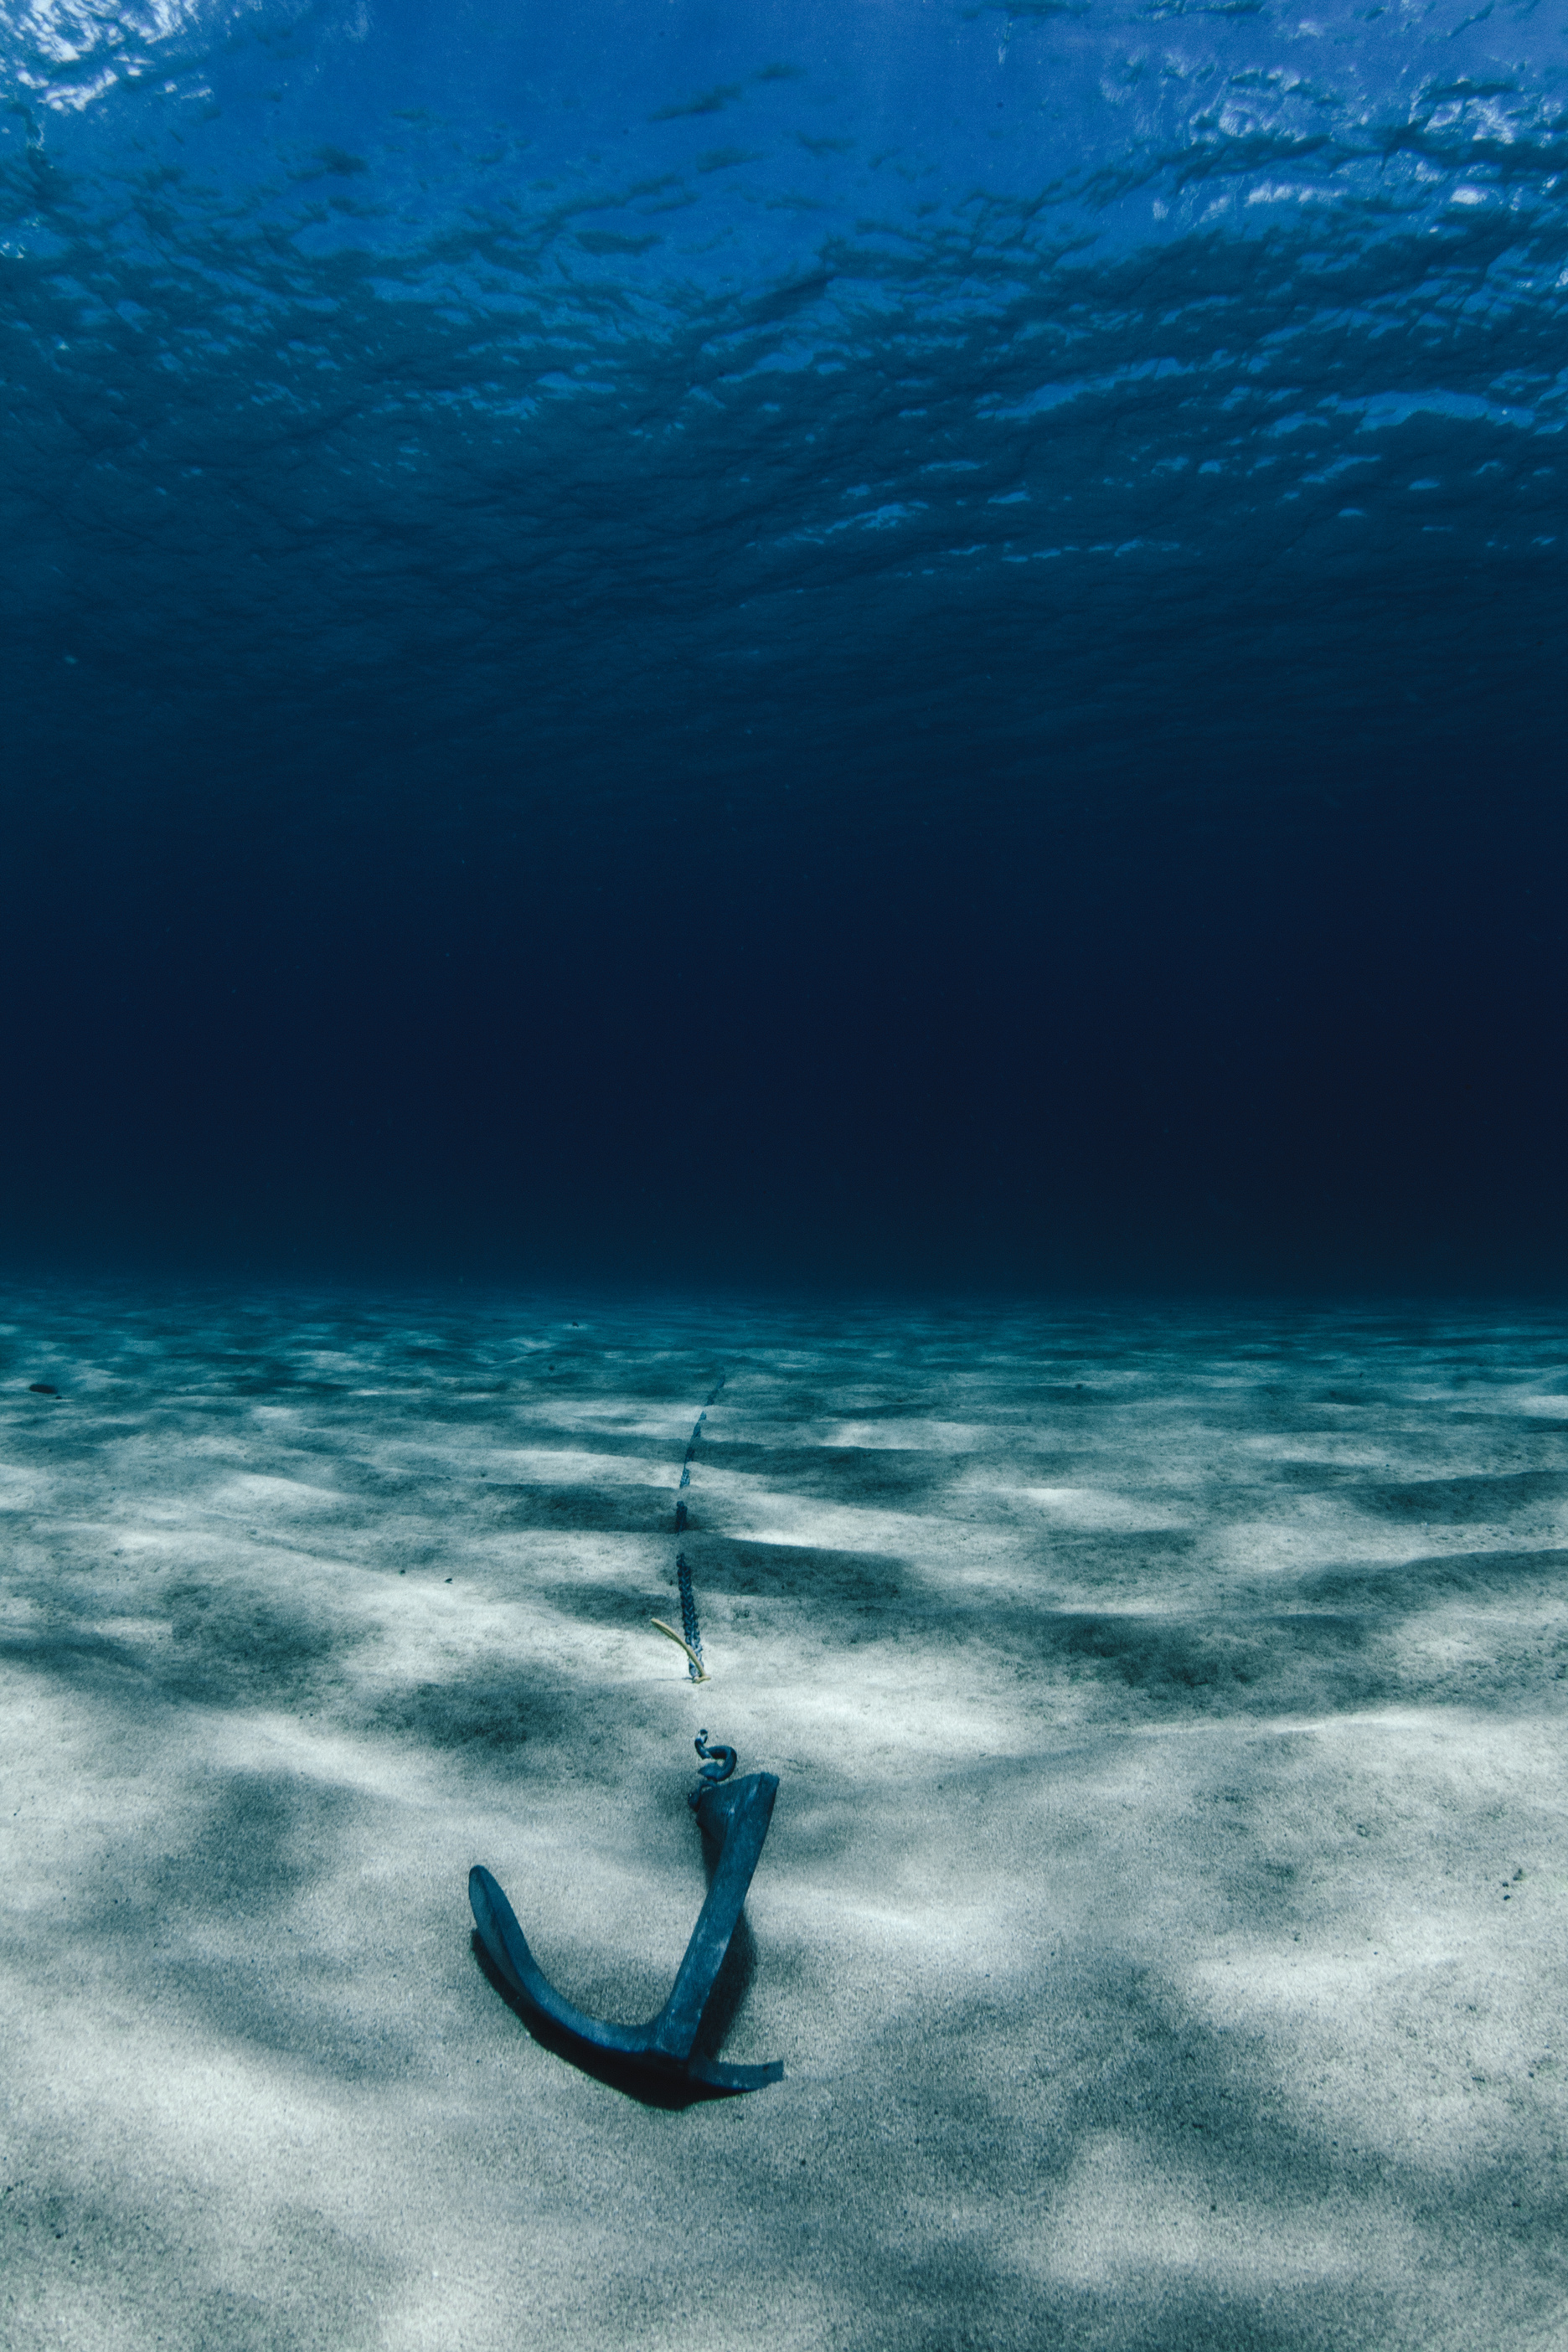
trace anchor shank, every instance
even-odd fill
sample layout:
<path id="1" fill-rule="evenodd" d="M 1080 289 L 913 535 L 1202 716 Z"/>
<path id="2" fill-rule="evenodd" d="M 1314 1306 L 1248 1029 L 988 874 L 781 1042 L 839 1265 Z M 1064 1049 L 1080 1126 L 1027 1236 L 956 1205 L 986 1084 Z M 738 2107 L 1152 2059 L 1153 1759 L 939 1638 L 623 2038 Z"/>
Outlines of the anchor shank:
<path id="1" fill-rule="evenodd" d="M 699 1820 L 707 1833 L 723 1837 L 721 1855 L 702 1909 L 690 1938 L 668 2000 L 652 2025 L 648 2042 L 652 2051 L 683 2063 L 689 2058 L 700 2019 L 738 1922 L 762 1851 L 779 1783 L 773 1774 L 755 1773 L 719 1790 L 705 1790 L 698 1807 Z"/>

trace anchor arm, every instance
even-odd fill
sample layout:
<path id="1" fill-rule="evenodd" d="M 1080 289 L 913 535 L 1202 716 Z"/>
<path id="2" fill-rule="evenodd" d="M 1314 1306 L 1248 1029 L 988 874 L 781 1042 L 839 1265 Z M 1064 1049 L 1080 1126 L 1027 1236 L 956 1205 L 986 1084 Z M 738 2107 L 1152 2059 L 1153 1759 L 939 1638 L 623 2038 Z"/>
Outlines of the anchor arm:
<path id="1" fill-rule="evenodd" d="M 491 1874 L 481 1865 L 474 1865 L 469 1875 L 470 1904 L 479 1934 L 493 1962 L 510 1989 L 561 2029 L 598 2049 L 628 2056 L 645 2055 L 648 2045 L 649 2026 L 620 2026 L 589 2017 L 565 2000 L 551 1984 L 533 1958 L 506 1895 Z"/>

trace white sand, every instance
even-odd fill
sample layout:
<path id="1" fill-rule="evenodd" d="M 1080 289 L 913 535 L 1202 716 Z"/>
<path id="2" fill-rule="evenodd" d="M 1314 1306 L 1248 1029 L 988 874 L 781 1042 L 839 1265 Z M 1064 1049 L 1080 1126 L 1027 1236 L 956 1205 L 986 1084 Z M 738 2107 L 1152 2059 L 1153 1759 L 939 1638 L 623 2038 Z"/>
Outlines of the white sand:
<path id="1" fill-rule="evenodd" d="M 0 2341 L 32 2347 L 1561 2347 L 1568 2338 L 1567 1904 L 1568 1345 L 1548 1318 L 1137 1312 L 931 1315 L 91 1296 L 53 1291 L 8 1297 L 0 1415 L 5 1779 Z M 785 2061 L 785 2082 L 748 2100 L 642 2105 L 542 2049 L 485 1979 L 469 1945 L 468 1864 L 498 1872 L 547 1970 L 587 2009 L 632 2019 L 661 2001 L 703 1895 L 698 1838 L 683 1801 L 699 1724 L 784 1781 L 749 1906 L 754 1969 L 724 2054 Z M 699 1691 L 647 1620 L 674 1614 L 675 1483 L 697 1406 L 725 1372 L 690 1487 L 690 1557 L 713 1680 Z"/>

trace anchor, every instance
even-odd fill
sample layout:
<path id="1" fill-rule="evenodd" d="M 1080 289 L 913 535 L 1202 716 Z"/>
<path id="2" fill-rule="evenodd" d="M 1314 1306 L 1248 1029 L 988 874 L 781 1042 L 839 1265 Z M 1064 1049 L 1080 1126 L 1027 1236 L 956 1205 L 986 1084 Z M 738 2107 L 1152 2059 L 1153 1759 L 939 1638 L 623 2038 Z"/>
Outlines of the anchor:
<path id="1" fill-rule="evenodd" d="M 655 2075 L 730 2094 L 754 2091 L 783 2078 L 782 2060 L 760 2065 L 731 2065 L 693 2053 L 698 2028 L 737 1925 L 765 1839 L 779 1783 L 776 1775 L 758 1771 L 735 1780 L 736 1752 L 721 1743 L 710 1748 L 704 1728 L 695 1741 L 703 1785 L 689 1798 L 704 1836 L 720 1849 L 712 1880 L 668 2000 L 655 2018 L 641 2026 L 620 2026 L 586 2016 L 552 1987 L 535 1961 L 507 1897 L 492 1874 L 479 1864 L 469 1874 L 470 1903 L 479 1936 L 501 1983 L 515 1998 L 550 2021 L 569 2042 Z"/>

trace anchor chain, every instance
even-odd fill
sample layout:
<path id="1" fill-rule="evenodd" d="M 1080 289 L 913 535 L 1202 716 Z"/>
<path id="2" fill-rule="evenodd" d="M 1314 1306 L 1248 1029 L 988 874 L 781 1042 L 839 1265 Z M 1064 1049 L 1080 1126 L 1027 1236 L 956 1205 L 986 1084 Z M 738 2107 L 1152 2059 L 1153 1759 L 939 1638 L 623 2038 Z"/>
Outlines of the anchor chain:
<path id="1" fill-rule="evenodd" d="M 691 1571 L 682 1550 L 677 1557 L 677 1579 L 681 1608 L 682 1630 L 687 1646 L 693 1654 L 695 1663 L 689 1664 L 689 1676 L 693 1682 L 703 1679 L 702 1646 L 694 1598 Z"/>
<path id="2" fill-rule="evenodd" d="M 682 1634 L 689 1655 L 688 1674 L 693 1683 L 707 1679 L 690 1567 L 682 1549 L 677 1556 L 677 1583 L 680 1601 Z M 707 1407 L 714 1403 L 725 1382 L 721 1374 L 707 1398 L 692 1430 L 680 1473 L 676 1510 L 676 1532 L 682 1532 L 688 1524 L 688 1513 L 685 1494 L 690 1484 L 691 1467 L 702 1433 Z"/>

